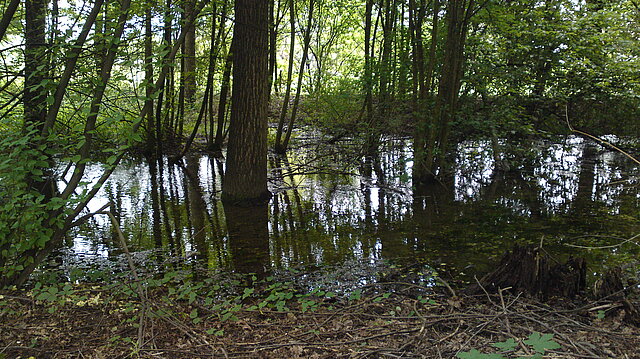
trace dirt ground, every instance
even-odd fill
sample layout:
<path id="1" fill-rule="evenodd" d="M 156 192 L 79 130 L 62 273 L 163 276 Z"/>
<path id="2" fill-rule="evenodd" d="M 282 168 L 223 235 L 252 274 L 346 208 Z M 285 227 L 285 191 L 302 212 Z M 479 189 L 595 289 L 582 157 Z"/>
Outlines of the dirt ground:
<path id="1" fill-rule="evenodd" d="M 452 290 L 426 297 L 414 295 L 415 284 L 394 282 L 392 291 L 364 291 L 355 299 L 324 298 L 308 302 L 300 301 L 288 303 L 286 308 L 255 307 L 257 300 L 247 297 L 243 303 L 220 310 L 197 298 L 168 300 L 162 291 L 146 292 L 144 300 L 129 301 L 113 296 L 97 287 L 83 289 L 82 300 L 61 300 L 53 303 L 34 299 L 32 292 L 0 292 L 0 358 L 298 358 L 614 358 L 640 358 L 640 329 L 629 315 L 628 305 L 621 301 L 551 300 L 545 303 L 524 296 L 505 293 L 470 296 L 458 295 Z"/>

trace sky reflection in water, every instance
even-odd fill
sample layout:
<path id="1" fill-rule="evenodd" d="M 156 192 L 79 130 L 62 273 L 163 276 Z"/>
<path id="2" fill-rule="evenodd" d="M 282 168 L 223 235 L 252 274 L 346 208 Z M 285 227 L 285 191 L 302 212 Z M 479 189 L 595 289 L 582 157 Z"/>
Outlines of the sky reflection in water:
<path id="1" fill-rule="evenodd" d="M 326 148 L 302 146 L 287 159 L 270 158 L 270 188 L 275 195 L 267 207 L 250 210 L 224 208 L 219 201 L 223 163 L 205 155 L 194 155 L 173 166 L 162 160 L 159 166 L 142 160 L 129 160 L 118 168 L 90 206 L 93 211 L 112 200 L 131 249 L 138 251 L 161 248 L 171 257 L 196 259 L 212 267 L 234 268 L 243 271 L 259 271 L 267 267 L 280 268 L 301 265 L 339 264 L 345 261 L 374 262 L 381 260 L 416 261 L 436 267 L 469 274 L 485 271 L 496 258 L 515 243 L 537 243 L 544 238 L 545 244 L 561 255 L 575 253 L 576 249 L 566 244 L 589 245 L 616 244 L 614 237 L 629 238 L 638 230 L 638 168 L 622 155 L 604 150 L 577 137 L 568 136 L 555 143 L 542 141 L 517 148 L 504 158 L 516 171 L 496 174 L 489 141 L 467 141 L 459 144 L 452 181 L 413 191 L 411 185 L 411 142 L 406 139 L 385 139 L 370 178 L 359 176 L 359 160 L 352 156 L 357 146 L 347 142 Z M 121 254 L 107 216 L 95 216 L 72 236 L 70 247 L 74 257 L 109 258 Z M 603 252 L 583 251 L 597 267 L 615 261 L 619 251 L 609 250 Z M 93 180 L 102 172 L 102 164 L 93 164 L 88 172 Z M 595 242 L 583 235 L 602 235 Z"/>

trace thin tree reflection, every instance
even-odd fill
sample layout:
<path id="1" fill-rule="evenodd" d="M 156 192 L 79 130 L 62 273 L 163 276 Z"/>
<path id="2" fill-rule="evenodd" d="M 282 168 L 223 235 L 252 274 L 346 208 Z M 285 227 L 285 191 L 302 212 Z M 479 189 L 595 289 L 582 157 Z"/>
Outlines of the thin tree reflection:
<path id="1" fill-rule="evenodd" d="M 147 159 L 149 167 L 150 178 L 151 188 L 151 193 L 152 209 L 151 207 L 153 237 L 156 250 L 163 248 L 162 234 L 161 227 L 161 218 L 159 194 L 158 177 L 158 169 L 156 159 Z"/>
<path id="2" fill-rule="evenodd" d="M 584 147 L 580 165 L 580 170 L 576 195 L 573 201 L 572 208 L 573 214 L 587 214 L 593 208 L 595 176 L 595 167 L 597 151 L 595 146 L 588 143 Z"/>

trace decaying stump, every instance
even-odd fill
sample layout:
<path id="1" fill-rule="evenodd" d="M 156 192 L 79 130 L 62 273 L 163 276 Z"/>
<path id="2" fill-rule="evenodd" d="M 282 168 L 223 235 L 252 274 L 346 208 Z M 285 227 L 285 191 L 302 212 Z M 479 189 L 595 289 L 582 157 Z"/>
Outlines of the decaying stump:
<path id="1" fill-rule="evenodd" d="M 601 299 L 605 298 L 615 300 L 620 300 L 624 298 L 624 292 L 625 286 L 622 277 L 622 269 L 619 267 L 615 267 L 604 273 L 595 283 L 593 289 L 594 295 L 597 299 Z"/>
<path id="2" fill-rule="evenodd" d="M 496 269 L 481 279 L 477 285 L 469 289 L 473 293 L 477 293 L 483 289 L 493 292 L 503 289 L 508 288 L 516 292 L 525 292 L 535 296 L 539 296 L 542 300 L 555 296 L 559 296 L 572 298 L 585 289 L 586 285 L 586 261 L 581 258 L 570 258 L 565 264 L 560 264 L 541 252 L 539 248 L 532 246 L 515 246 L 511 252 L 507 252 L 502 258 Z"/>
<path id="3" fill-rule="evenodd" d="M 625 282 L 623 272 L 620 267 L 614 267 L 603 274 L 595 283 L 593 289 L 593 293 L 596 298 L 617 302 L 617 308 L 621 308 L 623 311 L 623 317 L 625 322 L 638 326 L 640 326 L 640 312 L 636 304 L 633 303 L 626 297 L 632 286 Z"/>
<path id="4" fill-rule="evenodd" d="M 573 298 L 585 290 L 586 286 L 586 261 L 582 258 L 571 258 L 564 264 L 559 263 L 536 247 L 532 246 L 515 246 L 511 252 L 505 253 L 495 270 L 486 275 L 475 285 L 467 288 L 467 294 L 478 294 L 484 291 L 495 292 L 509 288 L 509 291 L 517 293 L 527 293 L 544 301 L 550 298 L 556 297 Z M 622 268 L 616 267 L 603 274 L 601 278 L 596 281 L 593 288 L 593 294 L 602 304 L 598 307 L 606 310 L 608 316 L 618 316 L 628 323 L 640 326 L 640 307 L 629 299 L 628 295 L 633 287 L 624 280 Z"/>

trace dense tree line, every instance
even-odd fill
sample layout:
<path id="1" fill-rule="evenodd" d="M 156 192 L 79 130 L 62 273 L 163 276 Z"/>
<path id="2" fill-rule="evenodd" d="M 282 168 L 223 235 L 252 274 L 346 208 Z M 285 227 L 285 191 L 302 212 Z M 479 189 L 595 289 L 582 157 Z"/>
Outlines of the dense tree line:
<path id="1" fill-rule="evenodd" d="M 228 203 L 255 204 L 269 199 L 266 180 L 268 146 L 284 154 L 300 119 L 329 131 L 346 130 L 362 140 L 364 168 L 370 167 L 384 132 L 395 131 L 412 136 L 414 145 L 413 184 L 427 183 L 448 175 L 448 160 L 457 136 L 475 134 L 491 137 L 498 153 L 498 137 L 530 135 L 536 131 L 562 132 L 568 119 L 599 133 L 638 134 L 640 8 L 636 0 L 360 0 L 235 0 L 134 0 L 106 1 L 11 0 L 1 3 L 0 131 L 2 135 L 0 173 L 0 276 L 5 284 L 23 282 L 43 258 L 62 241 L 68 230 L 90 217 L 86 206 L 125 155 L 138 150 L 152 159 L 169 153 L 174 161 L 184 155 L 199 138 L 206 142 L 206 148 L 218 153 L 227 148 L 226 172 L 222 198 Z M 103 161 L 104 170 L 96 185 L 87 186 L 86 165 L 91 161 Z M 269 107 L 273 125 L 269 131 Z"/>

